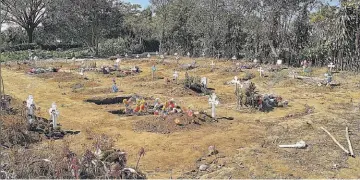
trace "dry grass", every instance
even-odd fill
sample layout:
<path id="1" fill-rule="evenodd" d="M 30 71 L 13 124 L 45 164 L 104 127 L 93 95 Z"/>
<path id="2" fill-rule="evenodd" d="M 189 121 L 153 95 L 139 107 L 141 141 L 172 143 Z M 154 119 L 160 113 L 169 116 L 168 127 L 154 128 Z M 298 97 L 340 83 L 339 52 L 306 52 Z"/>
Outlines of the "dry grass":
<path id="1" fill-rule="evenodd" d="M 202 68 L 190 70 L 188 75 L 197 75 L 210 78 L 208 87 L 214 88 L 221 101 L 217 111 L 218 116 L 231 116 L 236 118 L 232 121 L 222 120 L 217 123 L 183 131 L 175 131 L 167 135 L 148 132 L 134 132 L 134 122 L 143 121 L 150 122 L 149 117 L 121 117 L 106 112 L 111 108 L 122 108 L 115 106 L 103 107 L 84 102 L 85 99 L 106 94 L 105 90 L 111 88 L 113 76 L 100 75 L 96 73 L 86 73 L 90 80 L 96 82 L 95 88 L 85 85 L 85 90 L 74 93 L 68 85 L 62 89 L 58 88 L 58 81 L 53 79 L 43 79 L 25 74 L 21 71 L 4 70 L 4 82 L 8 93 L 19 99 L 26 99 L 29 94 L 34 95 L 35 102 L 44 109 L 48 109 L 53 101 L 57 102 L 60 113 L 59 123 L 66 129 L 72 129 L 92 132 L 98 134 L 104 134 L 115 139 L 114 146 L 127 149 L 130 166 L 135 166 L 138 150 L 143 146 L 147 154 L 141 159 L 140 168 L 146 172 L 149 178 L 161 178 L 178 177 L 186 172 L 197 168 L 195 161 L 206 153 L 208 146 L 215 145 L 222 155 L 229 158 L 225 167 L 213 169 L 209 172 L 204 173 L 200 172 L 189 177 L 218 178 L 289 178 L 360 178 L 358 171 L 359 159 L 348 158 L 343 153 L 319 127 L 324 126 L 335 135 L 342 144 L 346 146 L 344 129 L 347 125 L 352 132 L 351 137 L 356 155 L 360 152 L 358 123 L 356 118 L 359 114 L 356 108 L 360 98 L 357 87 L 359 75 L 350 75 L 344 71 L 334 76 L 335 80 L 340 81 L 343 85 L 332 89 L 305 84 L 301 81 L 286 78 L 288 70 L 284 70 L 279 73 L 268 73 L 269 77 L 265 78 L 258 77 L 257 69 L 247 70 L 243 72 L 227 72 L 223 70 L 234 65 L 232 62 L 215 62 L 219 68 L 210 73 L 209 65 L 212 60 L 198 59 L 197 62 Z M 122 67 L 139 66 L 143 72 L 135 76 L 117 78 L 121 91 L 115 95 L 136 93 L 148 97 L 158 97 L 162 100 L 173 98 L 185 105 L 192 105 L 195 109 L 210 112 L 210 108 L 207 101 L 208 97 L 199 96 L 185 90 L 179 85 L 167 85 L 164 80 L 151 81 L 150 67 L 155 61 L 128 60 L 123 62 Z M 268 113 L 247 110 L 235 111 L 234 87 L 224 85 L 225 81 L 230 81 L 234 76 L 243 77 L 247 73 L 252 73 L 257 76 L 252 80 L 256 85 L 260 93 L 272 93 L 280 95 L 289 101 L 290 106 L 286 108 L 277 108 L 273 111 Z M 65 138 L 74 152 L 83 152 L 84 146 L 92 142 L 86 132 L 81 134 Z M 185 71 L 177 67 L 173 59 L 173 63 L 162 64 L 157 65 L 159 76 L 172 78 L 173 69 L 177 68 L 179 72 L 180 82 L 185 76 Z M 304 150 L 286 149 L 278 149 L 279 144 L 295 143 L 303 139 L 310 147 Z M 314 112 L 309 114 L 303 114 L 305 104 L 314 107 Z M 326 69 L 314 69 L 314 76 L 322 77 Z M 112 61 L 97 61 L 98 66 L 112 64 Z M 65 79 L 68 84 L 76 84 L 80 79 Z M 292 118 L 283 118 L 290 114 L 302 114 Z M 190 63 L 192 60 L 182 58 L 181 63 Z"/>

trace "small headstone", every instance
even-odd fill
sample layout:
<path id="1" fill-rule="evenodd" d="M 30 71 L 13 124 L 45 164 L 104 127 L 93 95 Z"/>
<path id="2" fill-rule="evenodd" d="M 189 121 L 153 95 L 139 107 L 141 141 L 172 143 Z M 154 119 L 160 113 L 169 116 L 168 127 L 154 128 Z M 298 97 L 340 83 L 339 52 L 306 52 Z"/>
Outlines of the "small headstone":
<path id="1" fill-rule="evenodd" d="M 200 164 L 199 170 L 202 171 L 206 171 L 208 168 L 208 166 L 204 164 L 202 164 L 201 166 Z"/>
<path id="2" fill-rule="evenodd" d="M 125 55 L 125 58 L 129 57 L 128 56 L 127 52 Z"/>
<path id="3" fill-rule="evenodd" d="M 204 53 L 203 51 L 202 56 L 205 57 L 205 52 Z"/>
<path id="4" fill-rule="evenodd" d="M 157 50 L 156 53 L 157 56 L 159 54 Z"/>
<path id="5" fill-rule="evenodd" d="M 278 61 L 277 59 L 277 65 L 282 65 L 283 61 L 279 59 Z"/>
<path id="6" fill-rule="evenodd" d="M 137 55 L 136 58 L 139 58 L 139 55 Z"/>
<path id="7" fill-rule="evenodd" d="M 253 60 L 254 63 L 258 63 L 259 61 L 256 59 Z"/>
<path id="8" fill-rule="evenodd" d="M 237 60 L 237 57 L 234 55 L 232 58 L 232 60 Z"/>
<path id="9" fill-rule="evenodd" d="M 178 56 L 178 53 L 174 53 L 174 56 Z"/>
<path id="10" fill-rule="evenodd" d="M 148 52 L 147 57 L 148 58 L 152 57 L 151 56 Z"/>
<path id="11" fill-rule="evenodd" d="M 187 56 L 190 57 L 191 53 L 190 55 L 190 52 L 187 52 Z"/>

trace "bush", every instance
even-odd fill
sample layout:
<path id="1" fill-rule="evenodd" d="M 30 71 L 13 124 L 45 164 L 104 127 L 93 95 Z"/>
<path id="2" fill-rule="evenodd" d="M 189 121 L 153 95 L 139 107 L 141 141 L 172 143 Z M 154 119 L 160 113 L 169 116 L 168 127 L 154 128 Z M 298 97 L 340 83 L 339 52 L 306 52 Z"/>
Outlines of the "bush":
<path id="1" fill-rule="evenodd" d="M 104 42 L 99 44 L 99 54 L 103 56 L 113 56 L 117 54 L 122 54 L 126 53 L 126 47 L 125 42 L 122 38 L 118 38 L 116 39 L 109 39 Z"/>
<path id="2" fill-rule="evenodd" d="M 54 51 L 59 49 L 66 50 L 76 48 L 80 48 L 84 46 L 81 44 L 72 44 L 60 43 L 58 44 L 40 44 L 41 49 L 43 50 Z"/>
<path id="3" fill-rule="evenodd" d="M 37 44 L 33 43 L 25 43 L 25 44 L 9 45 L 1 48 L 1 52 L 10 51 L 22 51 L 31 49 L 32 50 L 37 49 L 39 46 Z"/>

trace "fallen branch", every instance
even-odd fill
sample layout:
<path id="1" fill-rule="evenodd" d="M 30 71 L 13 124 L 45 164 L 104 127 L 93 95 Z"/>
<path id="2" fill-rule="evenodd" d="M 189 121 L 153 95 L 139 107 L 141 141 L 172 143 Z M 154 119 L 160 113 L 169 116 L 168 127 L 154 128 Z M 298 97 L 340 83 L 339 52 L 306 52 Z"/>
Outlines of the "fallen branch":
<path id="1" fill-rule="evenodd" d="M 326 128 L 321 127 L 321 129 L 325 131 L 333 140 L 345 153 L 349 154 L 349 151 L 344 148 L 331 134 L 330 132 L 325 129 Z"/>
<path id="2" fill-rule="evenodd" d="M 347 126 L 346 128 L 346 137 L 348 144 L 350 152 L 350 154 L 353 158 L 355 156 L 353 150 L 351 142 L 349 136 L 349 131 Z"/>

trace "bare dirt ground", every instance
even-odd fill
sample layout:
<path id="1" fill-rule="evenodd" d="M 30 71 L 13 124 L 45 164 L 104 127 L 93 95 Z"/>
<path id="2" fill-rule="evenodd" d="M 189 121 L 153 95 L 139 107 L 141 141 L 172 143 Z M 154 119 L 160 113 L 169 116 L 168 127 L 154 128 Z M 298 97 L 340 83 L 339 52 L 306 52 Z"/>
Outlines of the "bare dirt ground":
<path id="1" fill-rule="evenodd" d="M 136 164 L 137 153 L 142 146 L 147 153 L 140 163 L 139 168 L 150 178 L 168 178 L 172 177 L 195 178 L 360 178 L 360 158 L 348 157 L 320 127 L 326 127 L 344 147 L 348 148 L 345 136 L 345 127 L 349 127 L 355 155 L 360 157 L 360 124 L 359 119 L 360 87 L 360 76 L 349 72 L 341 72 L 333 76 L 336 81 L 341 82 L 341 86 L 332 88 L 313 85 L 288 77 L 288 69 L 277 72 L 267 72 L 268 77 L 260 78 L 256 69 L 227 72 L 229 68 L 235 66 L 233 62 L 215 61 L 217 68 L 214 72 L 210 71 L 211 60 L 201 58 L 196 61 L 201 67 L 189 71 L 189 75 L 196 75 L 209 78 L 208 87 L 213 88 L 221 101 L 216 110 L 218 116 L 235 117 L 233 121 L 221 120 L 216 123 L 206 123 L 181 127 L 176 126 L 171 117 L 167 122 L 150 116 L 133 116 L 127 117 L 109 113 L 108 111 L 123 108 L 123 105 L 98 105 L 84 101 L 88 99 L 99 97 L 112 97 L 119 95 L 139 94 L 146 97 L 159 98 L 163 101 L 173 98 L 182 106 L 191 106 L 196 110 L 210 113 L 207 96 L 202 96 L 183 88 L 181 82 L 185 76 L 185 70 L 178 68 L 173 58 L 171 63 L 157 64 L 158 76 L 171 78 L 174 69 L 179 70 L 180 80 L 178 85 L 171 83 L 167 85 L 163 78 L 152 82 L 150 68 L 157 60 L 126 60 L 121 64 L 122 68 L 130 68 L 136 64 L 143 72 L 134 76 L 115 78 L 121 91 L 115 94 L 111 93 L 112 79 L 117 75 L 105 75 L 86 71 L 87 80 L 83 80 L 76 72 L 66 73 L 53 73 L 37 75 L 29 75 L 25 73 L 27 66 L 19 70 L 4 68 L 3 73 L 6 93 L 16 98 L 25 100 L 29 94 L 33 94 L 36 105 L 42 108 L 39 116 L 48 117 L 47 111 L 53 101 L 57 103 L 60 114 L 59 122 L 63 129 L 81 130 L 81 134 L 64 138 L 74 152 L 80 151 L 90 142 L 86 137 L 89 132 L 103 133 L 116 139 L 115 146 L 128 152 L 129 163 Z M 288 100 L 290 106 L 285 108 L 277 108 L 268 113 L 246 109 L 236 110 L 234 86 L 224 84 L 235 76 L 242 77 L 249 72 L 257 75 L 253 80 L 260 93 L 277 94 Z M 293 144 L 303 139 L 309 146 L 305 149 L 280 149 L 278 144 Z M 210 145 L 214 145 L 219 152 L 218 156 L 206 156 Z M 322 77 L 327 69 L 314 69 L 313 76 Z M 111 65 L 115 62 L 108 60 L 97 61 L 98 67 L 102 65 Z M 208 171 L 198 172 L 200 163 L 209 165 Z M 73 64 L 62 63 L 63 69 L 70 68 Z M 192 60 L 182 58 L 181 63 L 190 63 Z M 311 113 L 307 112 L 307 105 L 313 108 Z M 54 142 L 60 144 L 62 140 Z"/>

